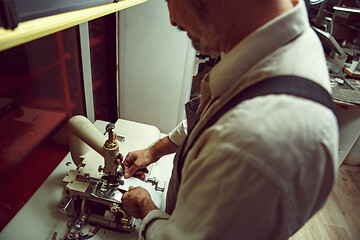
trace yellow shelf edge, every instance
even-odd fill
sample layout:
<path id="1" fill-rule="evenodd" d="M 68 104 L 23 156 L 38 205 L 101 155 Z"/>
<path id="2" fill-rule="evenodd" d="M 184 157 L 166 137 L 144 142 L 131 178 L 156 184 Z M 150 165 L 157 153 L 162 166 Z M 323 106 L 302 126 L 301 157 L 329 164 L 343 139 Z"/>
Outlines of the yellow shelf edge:
<path id="1" fill-rule="evenodd" d="M 148 1 L 146 0 L 123 0 L 117 3 L 110 3 L 84 9 L 69 12 L 32 20 L 20 23 L 15 30 L 7 30 L 3 28 L 0 28 L 0 51 L 2 51 L 31 41 L 54 33 L 80 24 L 113 13 L 139 4 Z"/>

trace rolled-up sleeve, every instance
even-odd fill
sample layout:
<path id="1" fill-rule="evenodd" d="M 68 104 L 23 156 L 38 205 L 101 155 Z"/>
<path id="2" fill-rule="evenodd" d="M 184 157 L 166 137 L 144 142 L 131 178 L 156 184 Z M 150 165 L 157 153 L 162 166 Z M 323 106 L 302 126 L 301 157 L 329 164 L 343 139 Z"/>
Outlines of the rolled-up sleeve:
<path id="1" fill-rule="evenodd" d="M 170 215 L 160 210 L 153 210 L 142 220 L 139 231 L 139 239 L 157 239 L 151 235 L 158 234 L 161 230 L 167 223 L 167 221 L 170 217 Z M 148 227 L 155 221 L 157 221 L 157 224 L 152 231 L 147 231 Z"/>
<path id="2" fill-rule="evenodd" d="M 187 121 L 185 120 L 183 120 L 175 129 L 170 132 L 168 136 L 169 136 L 170 140 L 174 143 L 178 145 L 181 145 L 182 141 L 183 142 L 187 135 Z"/>

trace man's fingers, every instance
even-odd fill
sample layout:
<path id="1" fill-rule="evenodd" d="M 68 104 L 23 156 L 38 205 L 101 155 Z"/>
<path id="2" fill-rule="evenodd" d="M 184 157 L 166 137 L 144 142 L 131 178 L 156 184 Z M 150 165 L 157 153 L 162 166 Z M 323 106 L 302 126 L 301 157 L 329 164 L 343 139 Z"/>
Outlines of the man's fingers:
<path id="1" fill-rule="evenodd" d="M 129 178 L 135 175 L 143 179 L 145 178 L 145 173 L 148 173 L 148 170 L 146 168 L 142 168 L 144 167 L 143 161 L 141 157 L 142 155 L 140 156 L 140 160 L 138 155 L 135 150 L 135 152 L 129 152 L 126 156 L 123 162 L 124 164 L 124 176 L 125 178 Z"/>
<path id="2" fill-rule="evenodd" d="M 135 162 L 133 161 L 131 156 L 131 152 L 129 152 L 126 156 L 123 162 L 125 166 L 129 166 L 133 164 L 131 163 Z"/>
<path id="3" fill-rule="evenodd" d="M 149 172 L 147 168 L 140 168 L 135 172 L 138 173 L 148 173 Z"/>
<path id="4" fill-rule="evenodd" d="M 136 177 L 142 180 L 145 180 L 145 173 L 143 172 L 139 172 L 139 171 L 135 173 L 134 173 L 133 177 Z"/>
<path id="5" fill-rule="evenodd" d="M 128 170 L 130 169 L 125 167 L 125 178 L 128 178 L 132 176 L 135 177 L 137 177 L 143 180 L 145 179 L 145 173 L 148 173 L 149 172 L 147 168 L 144 168 L 138 169 L 133 173 Z"/>
<path id="6" fill-rule="evenodd" d="M 132 177 L 131 176 L 129 172 L 125 170 L 125 174 L 124 175 L 125 179 Z"/>
<path id="7" fill-rule="evenodd" d="M 125 167 L 125 173 L 124 177 L 127 178 L 128 178 L 134 175 L 134 174 L 138 169 L 139 167 L 135 164 L 134 164 L 128 168 Z"/>

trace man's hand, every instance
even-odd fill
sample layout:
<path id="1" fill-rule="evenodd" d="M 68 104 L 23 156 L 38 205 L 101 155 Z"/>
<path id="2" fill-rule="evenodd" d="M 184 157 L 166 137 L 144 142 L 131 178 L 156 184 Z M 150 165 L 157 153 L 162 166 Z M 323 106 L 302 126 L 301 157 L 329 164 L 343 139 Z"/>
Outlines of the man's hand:
<path id="1" fill-rule="evenodd" d="M 149 171 L 145 168 L 149 165 L 155 160 L 152 152 L 148 147 L 148 149 L 133 151 L 134 152 L 129 152 L 124 160 L 124 166 L 125 178 L 128 178 L 134 175 L 135 176 L 139 177 L 144 180 L 145 178 L 145 174 Z"/>
<path id="2" fill-rule="evenodd" d="M 156 162 L 159 158 L 165 155 L 173 153 L 178 149 L 178 145 L 172 142 L 168 136 L 160 140 L 150 147 L 146 149 L 129 152 L 124 160 L 124 168 L 125 178 L 128 178 L 132 176 L 137 176 L 144 180 L 147 171 L 146 167 L 152 163 Z"/>
<path id="3" fill-rule="evenodd" d="M 157 209 L 157 208 L 153 202 L 149 193 L 145 188 L 139 187 L 134 188 L 133 186 L 130 186 L 128 192 L 127 192 L 123 195 L 122 200 L 123 207 L 127 214 L 134 217 L 139 219 L 143 219 L 150 211 Z"/>

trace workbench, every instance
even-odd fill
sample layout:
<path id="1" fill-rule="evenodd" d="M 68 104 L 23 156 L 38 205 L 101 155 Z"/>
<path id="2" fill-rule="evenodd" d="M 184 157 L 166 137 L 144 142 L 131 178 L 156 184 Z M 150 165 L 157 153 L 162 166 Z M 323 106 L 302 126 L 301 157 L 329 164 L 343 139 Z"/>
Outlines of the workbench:
<path id="1" fill-rule="evenodd" d="M 338 160 L 339 166 L 344 162 L 353 161 L 354 154 L 356 154 L 359 142 L 360 130 L 360 89 L 359 91 L 360 84 L 360 80 L 353 80 L 342 77 L 341 79 L 345 83 L 340 84 L 333 80 L 335 78 L 332 78 L 332 94 L 333 100 L 335 104 L 335 109 L 339 124 L 339 158 Z"/>
<path id="2" fill-rule="evenodd" d="M 65 184 L 63 180 L 68 171 L 76 168 L 69 153 L 61 162 L 41 186 L 4 229 L 0 232 L 0 240 L 18 240 L 25 239 L 48 240 L 57 240 L 64 237 L 67 231 L 67 221 L 73 220 L 64 213 L 56 206 L 63 196 Z M 118 120 L 117 124 L 121 124 L 123 131 L 117 134 L 125 137 L 124 143 L 120 144 L 120 152 L 125 156 L 128 151 L 145 148 L 164 136 L 153 126 L 122 120 Z M 160 209 L 164 210 L 165 206 L 165 199 L 167 188 L 167 184 L 171 175 L 174 154 L 163 157 L 157 162 L 148 167 L 149 171 L 148 177 L 156 176 L 158 180 L 166 182 L 165 191 L 161 195 L 161 204 Z M 101 228 L 91 239 L 94 240 L 137 239 L 139 220 L 136 220 L 136 230 L 130 234 L 125 234 Z M 96 121 L 94 125 L 102 132 L 105 132 L 105 128 L 108 122 L 100 121 Z M 90 229 L 94 229 L 94 226 L 87 225 L 83 230 L 86 235 Z M 31 179 L 23 179 L 23 181 L 31 181 Z M 53 236 L 56 231 L 57 237 Z"/>

